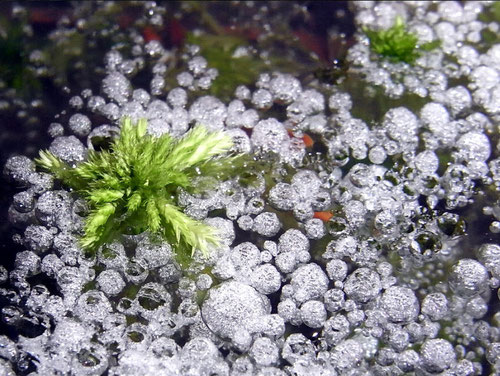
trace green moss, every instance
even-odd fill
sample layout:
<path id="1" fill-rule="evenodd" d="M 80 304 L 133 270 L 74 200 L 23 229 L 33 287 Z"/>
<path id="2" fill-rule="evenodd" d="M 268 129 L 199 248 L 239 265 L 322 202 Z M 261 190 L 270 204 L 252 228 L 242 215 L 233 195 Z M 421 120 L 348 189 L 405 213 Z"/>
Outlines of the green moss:
<path id="1" fill-rule="evenodd" d="M 14 22 L 0 15 L 0 74 L 1 78 L 9 88 L 14 88 L 20 96 L 28 97 L 41 90 L 41 83 L 35 76 L 32 70 L 28 68 L 28 53 L 29 49 L 26 45 L 26 39 L 23 32 L 26 22 L 21 20 Z"/>
<path id="2" fill-rule="evenodd" d="M 379 55 L 385 57 L 394 62 L 405 62 L 411 65 L 420 54 L 420 51 L 428 51 L 440 46 L 440 41 L 435 41 L 421 45 L 417 45 L 418 39 L 416 35 L 407 31 L 403 19 L 398 16 L 393 26 L 387 29 L 377 31 L 364 28 L 363 30 L 370 40 L 370 46 L 372 50 Z"/>
<path id="3" fill-rule="evenodd" d="M 89 204 L 91 210 L 85 221 L 84 234 L 79 241 L 84 250 L 94 252 L 101 245 L 124 233 L 139 233 L 145 231 L 161 236 L 174 246 L 178 254 L 184 253 L 186 259 L 196 248 L 206 253 L 210 245 L 217 245 L 219 240 L 215 229 L 189 217 L 176 205 L 176 197 L 179 189 L 195 194 L 214 186 L 218 181 L 230 178 L 236 168 L 243 169 L 249 157 L 242 155 L 230 155 L 229 151 L 233 144 L 231 138 L 222 132 L 209 133 L 203 126 L 197 126 L 191 130 L 181 139 L 174 139 L 168 133 L 156 138 L 146 133 L 147 123 L 143 118 L 133 125 L 130 118 L 124 118 L 120 137 L 112 142 L 110 150 L 91 151 L 88 160 L 74 168 L 48 151 L 40 151 L 40 158 L 36 160 L 38 165 L 51 173 L 64 184 L 79 193 Z"/>
<path id="4" fill-rule="evenodd" d="M 206 58 L 209 66 L 218 69 L 218 76 L 214 81 L 210 89 L 210 93 L 224 99 L 229 98 L 234 92 L 235 88 L 239 85 L 249 85 L 256 81 L 258 75 L 266 66 L 264 62 L 251 54 L 238 57 L 233 57 L 234 52 L 238 47 L 247 45 L 246 39 L 231 35 L 220 35 L 204 34 L 197 36 L 191 33 L 187 38 L 188 43 L 200 46 L 201 50 L 201 55 Z"/>

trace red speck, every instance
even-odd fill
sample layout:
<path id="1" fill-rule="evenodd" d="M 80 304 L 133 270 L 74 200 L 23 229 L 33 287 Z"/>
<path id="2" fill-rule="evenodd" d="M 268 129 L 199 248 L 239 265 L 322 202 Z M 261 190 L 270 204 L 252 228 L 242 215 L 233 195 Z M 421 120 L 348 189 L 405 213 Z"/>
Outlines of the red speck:
<path id="1" fill-rule="evenodd" d="M 304 29 L 300 29 L 293 32 L 293 33 L 299 40 L 302 46 L 308 50 L 314 52 L 323 62 L 328 62 L 328 56 L 326 38 L 323 36 L 319 36 L 312 33 Z"/>
<path id="2" fill-rule="evenodd" d="M 315 212 L 314 214 L 314 218 L 317 218 L 325 222 L 329 221 L 333 216 L 334 215 L 330 212 L 326 211 L 321 211 L 319 212 Z"/>
<path id="3" fill-rule="evenodd" d="M 177 20 L 177 19 L 173 18 L 168 22 L 166 29 L 167 32 L 169 36 L 171 45 L 176 46 L 180 46 L 183 44 L 186 34 L 186 30 L 182 24 Z"/>
<path id="4" fill-rule="evenodd" d="M 153 28 L 149 26 L 147 26 L 143 29 L 142 33 L 144 38 L 146 42 L 149 42 L 153 40 L 160 41 L 161 39 L 161 38 Z"/>

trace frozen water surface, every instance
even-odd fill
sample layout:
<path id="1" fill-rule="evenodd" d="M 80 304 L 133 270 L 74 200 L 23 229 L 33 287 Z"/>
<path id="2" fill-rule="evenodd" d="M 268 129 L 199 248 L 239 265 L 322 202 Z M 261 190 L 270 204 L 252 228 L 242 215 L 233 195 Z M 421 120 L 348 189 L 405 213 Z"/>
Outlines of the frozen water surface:
<path id="1" fill-rule="evenodd" d="M 497 196 L 500 185 L 499 151 L 500 47 L 491 35 L 498 33 L 497 3 L 454 2 L 354 2 L 340 12 L 326 11 L 323 18 L 352 17 L 357 27 L 355 35 L 343 37 L 331 27 L 326 34 L 324 62 L 310 57 L 315 4 L 224 2 L 231 15 L 221 27 L 218 11 L 210 10 L 208 19 L 199 15 L 219 3 L 191 4 L 140 2 L 116 24 L 114 12 L 127 3 L 80 3 L 76 17 L 63 17 L 48 38 L 67 55 L 66 44 L 72 44 L 69 76 L 53 81 L 65 94 L 58 111 L 45 118 L 51 152 L 73 166 L 86 162 L 89 153 L 104 151 L 119 134 L 122 116 L 147 119 L 149 135 L 180 137 L 197 124 L 229 134 L 233 141 L 232 153 L 245 153 L 254 161 L 203 193 L 176 190 L 171 198 L 184 213 L 215 228 L 221 243 L 204 255 L 199 251 L 179 257 L 179 248 L 147 233 L 147 226 L 122 230 L 111 242 L 84 253 L 78 240 L 85 230 L 85 218 L 94 208 L 33 162 L 34 150 L 7 158 L 2 173 L 15 192 L 8 192 L 8 216 L 17 252 L 6 250 L 5 265 L 0 266 L 0 293 L 2 328 L 0 339 L 0 374 L 10 375 L 298 375 L 499 375 L 500 204 Z M 364 29 L 379 30 L 390 28 L 399 17 L 421 44 L 438 40 L 440 46 L 430 51 L 420 50 L 412 63 L 385 58 L 373 51 Z M 33 125 L 46 98 L 26 101 L 3 80 L 0 84 L 0 112 L 9 111 L 5 119 Z M 41 47 L 28 51 L 29 73 L 48 82 L 57 74 L 46 51 Z M 187 45 L 178 39 L 177 23 L 188 29 Z M 27 132 L 23 137 L 29 143 L 40 134 Z M 14 9 L 18 17 L 26 12 L 21 4 Z M 85 70 L 92 72 L 93 80 L 82 78 Z M 81 59 L 78 51 L 88 52 L 88 59 Z M 303 21 L 309 26 L 295 29 Z"/>

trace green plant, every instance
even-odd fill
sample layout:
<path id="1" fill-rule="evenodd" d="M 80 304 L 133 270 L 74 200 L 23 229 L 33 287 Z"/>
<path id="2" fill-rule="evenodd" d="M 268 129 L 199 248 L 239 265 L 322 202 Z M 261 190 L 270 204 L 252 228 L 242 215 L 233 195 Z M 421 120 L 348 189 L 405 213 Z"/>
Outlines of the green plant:
<path id="1" fill-rule="evenodd" d="M 420 45 L 417 44 L 418 40 L 416 35 L 406 30 L 405 24 L 402 18 L 397 16 L 393 26 L 385 30 L 376 31 L 363 28 L 363 30 L 369 39 L 371 48 L 374 52 L 391 60 L 397 62 L 405 62 L 410 64 L 414 62 L 416 58 L 420 56 L 420 51 L 427 51 L 436 48 L 441 44 L 438 40 Z"/>
<path id="2" fill-rule="evenodd" d="M 40 167 L 50 172 L 65 185 L 73 189 L 89 203 L 90 212 L 85 221 L 84 234 L 80 240 L 82 248 L 93 253 L 98 246 L 108 242 L 120 234 L 132 231 L 138 233 L 147 230 L 151 233 L 160 235 L 172 244 L 179 253 L 191 249 L 191 254 L 197 248 L 206 254 L 209 246 L 218 244 L 218 237 L 215 229 L 187 216 L 175 203 L 179 188 L 194 194 L 200 193 L 213 186 L 220 180 L 229 178 L 237 167 L 244 167 L 249 159 L 246 155 L 229 153 L 233 143 L 231 138 L 222 132 L 208 132 L 206 128 L 200 125 L 193 128 L 183 138 L 175 139 L 167 134 L 157 137 L 150 135 L 146 132 L 148 122 L 142 118 L 134 125 L 130 118 L 124 118 L 122 124 L 120 136 L 112 142 L 109 150 L 90 151 L 88 160 L 73 168 L 65 162 L 48 151 L 40 151 L 40 158 L 35 160 Z"/>

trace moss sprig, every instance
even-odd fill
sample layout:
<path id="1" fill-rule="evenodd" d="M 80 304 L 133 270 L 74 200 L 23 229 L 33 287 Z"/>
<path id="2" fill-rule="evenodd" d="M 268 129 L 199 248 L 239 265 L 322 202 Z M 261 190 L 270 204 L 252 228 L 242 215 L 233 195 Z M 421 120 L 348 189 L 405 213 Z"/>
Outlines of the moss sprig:
<path id="1" fill-rule="evenodd" d="M 177 193 L 179 189 L 195 194 L 206 190 L 219 181 L 229 179 L 236 169 L 244 167 L 249 160 L 247 155 L 229 153 L 233 143 L 231 137 L 223 132 L 208 132 L 206 128 L 200 125 L 196 126 L 178 140 L 167 134 L 157 137 L 147 134 L 147 120 L 141 119 L 134 125 L 130 118 L 123 118 L 120 136 L 112 142 L 109 150 L 90 151 L 87 161 L 72 167 L 49 151 L 41 151 L 36 163 L 42 168 L 50 172 L 65 185 L 80 194 L 89 204 L 90 212 L 85 220 L 84 233 L 80 240 L 80 244 L 85 250 L 93 252 L 101 245 L 109 242 L 118 235 L 129 232 L 137 233 L 145 231 L 162 236 L 179 252 L 200 250 L 206 255 L 210 245 L 217 245 L 219 241 L 217 230 L 186 215 L 176 204 Z"/>
<path id="2" fill-rule="evenodd" d="M 418 45 L 418 37 L 413 33 L 407 31 L 405 23 L 401 17 L 397 16 L 394 24 L 390 28 L 383 30 L 370 30 L 363 27 L 363 32 L 368 36 L 370 43 L 370 48 L 379 55 L 386 57 L 390 60 L 396 62 L 405 62 L 411 65 L 420 55 L 421 51 L 428 51 L 437 47 L 441 44 L 438 40 L 420 45 Z"/>

